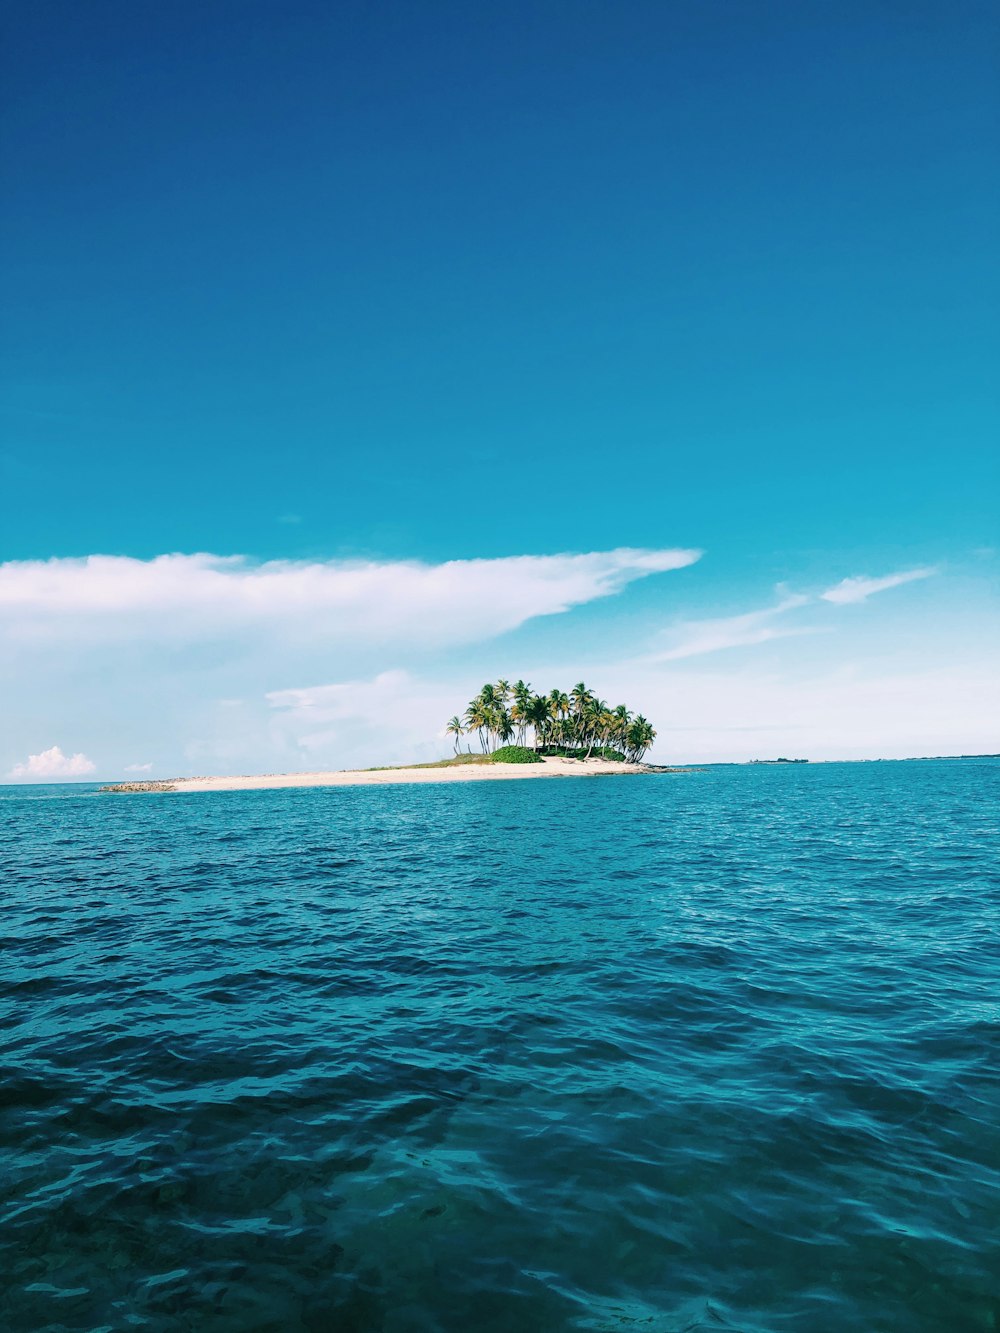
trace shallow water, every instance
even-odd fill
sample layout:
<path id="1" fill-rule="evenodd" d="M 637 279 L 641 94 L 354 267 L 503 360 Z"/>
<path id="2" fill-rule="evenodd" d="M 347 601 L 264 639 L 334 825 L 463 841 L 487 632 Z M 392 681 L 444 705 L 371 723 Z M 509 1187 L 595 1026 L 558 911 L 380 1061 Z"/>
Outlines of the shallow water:
<path id="1" fill-rule="evenodd" d="M 101 796 L 87 786 L 0 789 L 3 1214 L 0 1326 L 9 1330 L 499 1330 L 959 1331 L 1000 1329 L 1000 763 L 988 761 L 719 768 L 685 776 L 130 797 Z"/>

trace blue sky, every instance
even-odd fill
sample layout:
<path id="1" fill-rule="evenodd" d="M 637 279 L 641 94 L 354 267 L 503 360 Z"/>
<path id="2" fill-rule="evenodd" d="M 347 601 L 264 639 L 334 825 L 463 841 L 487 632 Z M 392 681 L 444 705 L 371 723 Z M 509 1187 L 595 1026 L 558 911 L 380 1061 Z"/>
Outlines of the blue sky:
<path id="1" fill-rule="evenodd" d="M 437 698 L 487 675 L 589 671 L 602 696 L 630 686 L 677 758 L 752 757 L 773 740 L 823 754 L 876 752 L 1000 747 L 987 686 L 996 633 L 998 104 L 993 63 L 998 17 L 990 4 L 544 4 L 485 5 L 96 3 L 23 6 L 6 16 L 0 229 L 0 545 L 3 718 L 0 772 L 53 748 L 86 755 L 101 775 L 148 762 L 159 772 L 202 766 L 402 759 L 437 748 Z M 597 574 L 567 610 L 525 590 L 523 618 L 476 619 L 474 593 L 454 602 L 469 631 L 421 643 L 392 596 L 372 643 L 325 599 L 301 604 L 305 635 L 268 612 L 249 636 L 227 593 L 200 627 L 189 599 L 206 596 L 193 565 L 173 568 L 180 590 L 168 598 L 143 564 L 147 603 L 122 598 L 117 573 L 95 566 L 82 592 L 71 564 L 51 567 L 66 588 L 45 600 L 33 562 L 209 554 L 342 572 L 364 560 L 405 585 L 401 562 L 457 563 L 493 599 L 525 576 L 516 558 L 622 550 L 703 552 L 678 570 L 626 575 L 609 595 Z M 318 744 L 303 746 L 282 692 L 345 685 Z M 416 725 L 382 734 L 361 704 L 384 676 Z M 846 604 L 821 598 L 844 579 L 914 572 L 935 571 Z M 728 645 L 664 659 L 687 641 Z"/>

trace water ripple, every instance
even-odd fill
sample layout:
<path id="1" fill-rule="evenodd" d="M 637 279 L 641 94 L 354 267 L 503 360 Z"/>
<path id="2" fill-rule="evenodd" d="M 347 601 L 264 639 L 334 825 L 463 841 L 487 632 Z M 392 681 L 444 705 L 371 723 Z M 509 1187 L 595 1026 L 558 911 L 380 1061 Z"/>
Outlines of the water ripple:
<path id="1" fill-rule="evenodd" d="M 683 778 L 106 798 L 85 787 L 0 788 L 4 1067 L 0 1091 L 4 1287 L 0 1323 L 9 1330 L 273 1330 L 278 1333 L 366 1330 L 703 1330 L 929 1333 L 1000 1330 L 1000 1011 L 995 980 L 1000 972 L 1000 764 L 970 762 L 715 769 Z"/>

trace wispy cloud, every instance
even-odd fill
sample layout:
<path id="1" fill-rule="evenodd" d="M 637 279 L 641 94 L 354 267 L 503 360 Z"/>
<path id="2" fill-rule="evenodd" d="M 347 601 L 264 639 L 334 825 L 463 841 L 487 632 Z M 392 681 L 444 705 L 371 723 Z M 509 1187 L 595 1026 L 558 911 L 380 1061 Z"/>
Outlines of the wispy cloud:
<path id="1" fill-rule="evenodd" d="M 663 662 L 683 659 L 738 647 L 756 645 L 770 640 L 797 635 L 819 632 L 815 626 L 791 626 L 777 622 L 779 617 L 808 603 L 811 599 L 803 594 L 789 594 L 773 606 L 734 616 L 681 623 L 667 633 L 668 645 L 648 655 L 645 659 Z"/>
<path id="2" fill-rule="evenodd" d="M 843 579 L 840 583 L 820 594 L 823 600 L 837 604 L 851 604 L 864 601 L 873 594 L 912 582 L 930 577 L 937 573 L 937 567 L 922 567 L 879 577 L 858 576 Z"/>
<path id="3" fill-rule="evenodd" d="M 80 777 L 93 773 L 97 767 L 84 753 L 76 753 L 68 756 L 64 754 L 59 746 L 55 746 L 36 754 L 30 754 L 25 762 L 16 764 L 8 775 L 14 779 L 40 779 L 62 777 Z"/>
<path id="4" fill-rule="evenodd" d="M 153 767 L 152 761 L 145 763 L 133 763 L 124 766 L 124 771 L 131 773 L 147 773 L 151 771 Z"/>
<path id="5" fill-rule="evenodd" d="M 840 583 L 818 595 L 788 593 L 783 585 L 777 588 L 780 599 L 774 606 L 729 617 L 688 622 L 678 625 L 668 632 L 673 643 L 655 653 L 656 660 L 663 661 L 678 660 L 737 647 L 750 646 L 777 639 L 822 632 L 832 626 L 799 626 L 780 623 L 780 618 L 789 612 L 819 601 L 840 605 L 858 603 L 875 593 L 936 574 L 936 567 L 923 567 L 877 578 L 861 577 L 845 578 Z"/>
<path id="6" fill-rule="evenodd" d="M 817 595 L 790 593 L 782 584 L 776 589 L 779 599 L 773 606 L 729 617 L 686 622 L 676 626 L 667 632 L 668 645 L 652 654 L 656 660 L 664 662 L 698 656 L 738 647 L 752 646 L 773 640 L 828 631 L 832 625 L 790 625 L 780 620 L 787 614 L 811 603 L 816 610 L 818 601 L 839 605 L 857 603 L 876 593 L 937 574 L 937 567 L 922 567 L 876 578 L 862 577 L 845 578 L 840 583 Z"/>

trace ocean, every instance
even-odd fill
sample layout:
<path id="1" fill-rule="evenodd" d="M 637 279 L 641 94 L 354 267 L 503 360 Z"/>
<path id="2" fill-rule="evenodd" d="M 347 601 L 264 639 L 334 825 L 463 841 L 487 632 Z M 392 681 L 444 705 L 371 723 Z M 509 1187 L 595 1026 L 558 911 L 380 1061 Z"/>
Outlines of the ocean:
<path id="1" fill-rule="evenodd" d="M 676 776 L 113 797 L 86 785 L 0 788 L 2 1047 L 0 1325 L 4 1330 L 181 1330 L 352 1333 L 739 1330 L 743 1333 L 957 1333 L 1000 1329 L 1000 761 L 720 767 Z"/>

